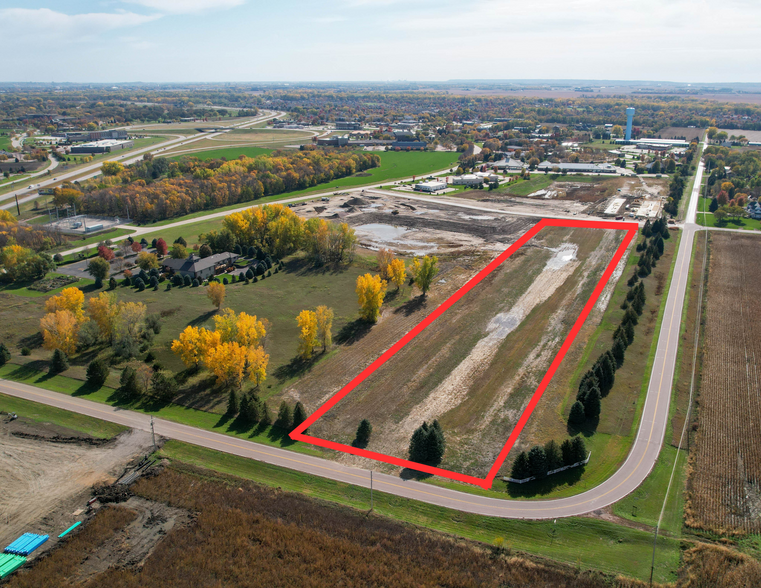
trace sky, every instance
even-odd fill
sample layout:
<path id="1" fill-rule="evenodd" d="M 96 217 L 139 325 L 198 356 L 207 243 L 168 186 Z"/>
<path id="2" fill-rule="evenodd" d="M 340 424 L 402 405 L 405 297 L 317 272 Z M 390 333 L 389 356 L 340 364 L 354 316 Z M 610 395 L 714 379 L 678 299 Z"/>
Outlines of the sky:
<path id="1" fill-rule="evenodd" d="M 453 79 L 572 79 L 657 80 L 694 83 L 759 82 L 761 18 L 761 3 L 756 0 L 639 0 L 630 3 L 601 0 L 264 0 L 0 0 L 4 53 L 0 82 L 140 82 L 307 81 L 443 81 Z"/>

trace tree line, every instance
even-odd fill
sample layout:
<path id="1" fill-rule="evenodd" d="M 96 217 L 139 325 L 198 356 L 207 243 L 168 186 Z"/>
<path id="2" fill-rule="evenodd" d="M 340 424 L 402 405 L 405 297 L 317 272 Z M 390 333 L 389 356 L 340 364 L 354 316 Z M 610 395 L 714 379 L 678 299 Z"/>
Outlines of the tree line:
<path id="1" fill-rule="evenodd" d="M 513 462 L 510 477 L 515 480 L 524 480 L 531 477 L 541 478 L 553 471 L 565 466 L 571 466 L 583 461 L 587 458 L 587 453 L 585 443 L 579 435 L 569 439 L 565 439 L 560 445 L 554 440 L 549 441 L 543 446 L 537 445 L 526 451 L 521 451 Z"/>
<path id="2" fill-rule="evenodd" d="M 243 156 L 232 161 L 187 159 L 166 165 L 167 177 L 153 180 L 154 170 L 161 158 L 151 160 L 151 172 L 145 172 L 145 163 L 136 164 L 134 171 L 130 165 L 112 176 L 102 178 L 71 197 L 81 212 L 114 216 L 128 216 L 140 222 L 148 222 L 254 200 L 258 198 L 311 187 L 375 167 L 380 166 L 380 157 L 373 153 L 318 151 L 280 151 L 251 158 Z M 76 191 L 74 185 L 67 185 L 66 189 Z"/>

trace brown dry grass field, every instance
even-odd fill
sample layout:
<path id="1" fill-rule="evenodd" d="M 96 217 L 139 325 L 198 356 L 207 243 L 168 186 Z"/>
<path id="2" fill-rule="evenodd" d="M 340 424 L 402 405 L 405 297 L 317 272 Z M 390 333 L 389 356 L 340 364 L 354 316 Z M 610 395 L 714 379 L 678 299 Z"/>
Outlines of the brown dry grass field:
<path id="1" fill-rule="evenodd" d="M 486 474 L 517 421 L 621 241 L 620 231 L 548 227 L 511 257 L 442 316 L 315 423 L 309 434 L 349 444 L 361 419 L 368 418 L 375 428 L 368 449 L 404 458 L 412 432 L 425 420 L 439 419 L 447 436 L 447 452 L 442 467 L 482 477 Z M 321 375 L 293 385 L 290 392 L 313 410 L 360 371 L 361 365 L 334 365 L 326 361 Z M 369 363 L 379 354 L 365 355 Z M 454 276 L 445 276 L 448 286 Z"/>
<path id="2" fill-rule="evenodd" d="M 757 295 L 761 277 L 761 266 L 754 261 L 761 253 L 761 241 L 758 237 L 729 233 L 713 233 L 711 237 L 711 255 L 707 288 L 706 324 L 699 406 L 698 429 L 692 454 L 686 509 L 686 523 L 689 527 L 727 534 L 758 533 L 761 529 L 761 383 L 761 316 L 758 312 Z"/>
<path id="3" fill-rule="evenodd" d="M 535 562 L 485 544 L 459 539 L 356 510 L 337 507 L 299 494 L 264 488 L 236 478 L 224 477 L 178 464 L 132 486 L 139 499 L 192 513 L 192 518 L 168 532 L 143 562 L 132 563 L 129 545 L 125 542 L 121 559 L 109 568 L 93 565 L 139 516 L 131 507 L 135 497 L 120 505 L 106 507 L 79 532 L 29 569 L 17 573 L 7 584 L 10 588 L 78 586 L 86 588 L 168 587 L 189 588 L 216 586 L 235 588 L 267 586 L 277 587 L 370 586 L 404 587 L 447 586 L 464 588 L 510 586 L 570 588 L 635 588 L 644 583 L 597 574 L 545 561 Z"/>

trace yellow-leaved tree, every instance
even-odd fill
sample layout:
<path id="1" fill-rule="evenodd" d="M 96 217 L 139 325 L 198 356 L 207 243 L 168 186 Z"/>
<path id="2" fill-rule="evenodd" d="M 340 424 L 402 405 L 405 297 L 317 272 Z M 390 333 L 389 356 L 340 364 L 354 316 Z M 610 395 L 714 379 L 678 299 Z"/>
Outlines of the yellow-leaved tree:
<path id="1" fill-rule="evenodd" d="M 16 224 L 17 220 L 15 216 L 9 211 L 4 209 L 0 209 L 0 222 L 5 223 Z"/>
<path id="2" fill-rule="evenodd" d="M 67 355 L 73 354 L 76 350 L 80 322 L 74 314 L 68 310 L 56 310 L 45 315 L 40 321 L 40 327 L 43 337 L 43 346 L 47 349 L 52 350 L 59 349 Z"/>
<path id="3" fill-rule="evenodd" d="M 363 319 L 369 322 L 377 322 L 380 311 L 386 292 L 387 282 L 378 275 L 373 275 L 368 273 L 357 278 L 356 287 L 356 292 L 360 309 L 360 314 Z"/>
<path id="4" fill-rule="evenodd" d="M 215 329 L 220 335 L 223 342 L 237 341 L 240 345 L 249 347 L 258 345 L 267 333 L 263 322 L 257 319 L 256 315 L 250 315 L 244 312 L 237 315 L 233 309 L 226 308 L 222 315 L 214 316 Z"/>
<path id="5" fill-rule="evenodd" d="M 258 389 L 260 385 L 266 378 L 266 371 L 269 359 L 269 355 L 265 352 L 263 347 L 259 346 L 253 348 L 249 348 L 247 359 L 246 371 L 250 380 L 254 381 Z"/>
<path id="6" fill-rule="evenodd" d="M 200 343 L 199 327 L 187 326 L 177 339 L 172 342 L 171 348 L 174 353 L 179 355 L 184 364 L 188 367 L 197 367 L 203 359 L 203 355 Z"/>
<path id="7" fill-rule="evenodd" d="M 389 270 L 389 266 L 394 259 L 394 255 L 392 251 L 386 248 L 380 248 L 377 253 L 376 257 L 379 268 L 379 272 L 381 277 L 385 279 L 390 279 L 391 277 Z"/>
<path id="8" fill-rule="evenodd" d="M 222 343 L 210 349 L 207 353 L 205 361 L 207 367 L 217 378 L 217 384 L 227 388 L 239 387 L 243 377 L 247 362 L 249 352 L 248 348 L 242 346 L 235 342 Z"/>
<path id="9" fill-rule="evenodd" d="M 317 339 L 322 344 L 324 353 L 331 345 L 332 343 L 332 323 L 334 315 L 333 310 L 325 306 L 318 306 L 315 313 L 317 322 Z"/>
<path id="10" fill-rule="evenodd" d="M 69 287 L 63 289 L 59 295 L 52 297 L 46 301 L 45 306 L 46 312 L 51 313 L 61 310 L 66 310 L 72 313 L 80 323 L 85 320 L 83 305 L 84 305 L 84 294 L 79 288 L 73 287 Z"/>
<path id="11" fill-rule="evenodd" d="M 207 289 L 207 296 L 217 308 L 218 311 L 224 301 L 225 295 L 225 288 L 224 284 L 217 282 L 209 282 Z"/>
<path id="12" fill-rule="evenodd" d="M 415 283 L 420 289 L 424 296 L 430 288 L 434 278 L 439 273 L 438 264 L 438 258 L 435 256 L 428 256 L 426 255 L 420 263 L 416 257 L 412 264 L 417 264 L 414 275 Z"/>
<path id="13" fill-rule="evenodd" d="M 400 259 L 395 259 L 390 262 L 388 270 L 389 275 L 390 279 L 397 287 L 398 290 L 404 282 L 406 278 L 406 271 L 404 262 Z"/>
<path id="14" fill-rule="evenodd" d="M 309 359 L 317 342 L 317 320 L 315 311 L 304 310 L 296 317 L 297 324 L 300 330 L 298 354 L 303 359 Z"/>
<path id="15" fill-rule="evenodd" d="M 120 310 L 115 293 L 104 291 L 99 294 L 99 296 L 90 298 L 87 303 L 89 317 L 97 324 L 102 337 L 110 342 L 113 338 L 115 330 L 116 321 Z"/>

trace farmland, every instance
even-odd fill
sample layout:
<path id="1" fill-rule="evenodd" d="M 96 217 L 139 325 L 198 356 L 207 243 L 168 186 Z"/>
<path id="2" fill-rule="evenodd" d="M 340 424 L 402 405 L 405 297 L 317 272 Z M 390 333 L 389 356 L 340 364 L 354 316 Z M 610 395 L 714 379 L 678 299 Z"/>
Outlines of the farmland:
<path id="1" fill-rule="evenodd" d="M 747 263 L 761 254 L 761 241 L 757 237 L 728 233 L 714 233 L 711 237 L 711 253 L 707 290 L 705 338 L 699 404 L 698 430 L 691 457 L 691 471 L 688 482 L 688 497 L 686 509 L 686 524 L 690 527 L 717 533 L 758 533 L 761 529 L 761 403 L 758 394 L 761 384 L 759 373 L 761 357 L 761 322 L 757 310 L 757 289 L 761 281 L 761 269 L 757 263 Z"/>

